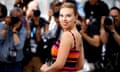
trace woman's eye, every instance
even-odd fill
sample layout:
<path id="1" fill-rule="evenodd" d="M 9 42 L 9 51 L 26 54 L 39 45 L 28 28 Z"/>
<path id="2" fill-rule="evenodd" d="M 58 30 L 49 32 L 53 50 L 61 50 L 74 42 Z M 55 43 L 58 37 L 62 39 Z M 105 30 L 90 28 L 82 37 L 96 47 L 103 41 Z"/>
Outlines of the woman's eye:
<path id="1" fill-rule="evenodd" d="M 71 17 L 71 15 L 69 14 L 67 15 L 65 15 L 65 17 Z M 63 15 L 59 15 L 60 17 L 64 17 Z"/>
<path id="2" fill-rule="evenodd" d="M 63 15 L 60 15 L 60 17 L 63 17 Z"/>
<path id="3" fill-rule="evenodd" d="M 67 17 L 71 17 L 71 15 L 67 15 Z"/>

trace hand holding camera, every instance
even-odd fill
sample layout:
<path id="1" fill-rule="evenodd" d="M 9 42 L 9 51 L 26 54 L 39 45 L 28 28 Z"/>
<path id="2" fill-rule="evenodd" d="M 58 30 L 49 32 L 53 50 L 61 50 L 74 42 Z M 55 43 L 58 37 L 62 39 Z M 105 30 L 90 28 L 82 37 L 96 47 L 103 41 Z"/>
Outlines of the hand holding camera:
<path id="1" fill-rule="evenodd" d="M 16 26 L 14 25 L 18 26 L 15 24 L 18 24 L 20 20 L 19 17 L 15 16 L 7 16 L 5 19 L 6 24 L 11 27 Z"/>
<path id="2" fill-rule="evenodd" d="M 36 27 L 40 27 L 39 26 L 40 15 L 41 13 L 39 9 L 35 9 L 31 10 L 33 11 L 33 17 L 32 18 Z"/>
<path id="3" fill-rule="evenodd" d="M 83 34 L 81 33 L 86 33 L 88 26 L 87 22 L 86 24 L 87 19 L 86 21 L 82 21 L 81 26 L 81 27 L 80 33 Z"/>
<path id="4" fill-rule="evenodd" d="M 108 17 L 106 17 L 104 21 L 104 25 L 106 33 L 107 32 L 111 32 L 115 30 L 114 23 L 114 19 L 110 16 Z"/>

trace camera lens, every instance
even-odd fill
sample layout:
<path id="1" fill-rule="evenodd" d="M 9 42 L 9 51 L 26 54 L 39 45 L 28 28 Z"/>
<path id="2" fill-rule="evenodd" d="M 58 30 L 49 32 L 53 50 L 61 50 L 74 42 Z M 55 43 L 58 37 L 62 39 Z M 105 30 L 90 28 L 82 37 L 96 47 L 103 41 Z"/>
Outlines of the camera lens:
<path id="1" fill-rule="evenodd" d="M 41 13 L 39 9 L 34 9 L 32 10 L 35 17 L 41 16 L 40 15 Z"/>
<path id="2" fill-rule="evenodd" d="M 113 21 L 113 18 L 110 16 L 109 16 L 105 18 L 104 23 L 106 25 L 112 25 Z"/>

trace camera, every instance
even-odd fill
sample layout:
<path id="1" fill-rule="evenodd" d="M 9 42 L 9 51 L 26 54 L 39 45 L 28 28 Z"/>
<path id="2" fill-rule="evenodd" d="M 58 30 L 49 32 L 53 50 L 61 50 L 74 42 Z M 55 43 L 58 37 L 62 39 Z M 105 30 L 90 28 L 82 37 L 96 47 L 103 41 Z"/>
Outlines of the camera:
<path id="1" fill-rule="evenodd" d="M 53 16 L 56 18 L 59 18 L 59 10 L 54 10 L 53 12 Z"/>
<path id="2" fill-rule="evenodd" d="M 33 10 L 33 15 L 36 17 L 40 16 L 41 12 L 39 9 L 33 9 L 32 12 Z"/>
<path id="3" fill-rule="evenodd" d="M 10 19 L 11 17 L 11 25 L 13 25 L 19 22 L 20 21 L 19 17 L 15 16 L 11 16 Z"/>
<path id="4" fill-rule="evenodd" d="M 108 26 L 112 25 L 114 21 L 113 17 L 111 16 L 109 16 L 105 18 L 104 23 L 104 27 L 106 32 L 110 32 L 108 28 Z"/>
<path id="5" fill-rule="evenodd" d="M 5 20 L 8 25 L 12 26 L 20 21 L 19 17 L 15 16 L 7 16 Z"/>
<path id="6" fill-rule="evenodd" d="M 104 23 L 106 26 L 112 25 L 114 21 L 113 17 L 111 16 L 109 16 L 105 18 Z"/>
<path id="7" fill-rule="evenodd" d="M 7 60 L 13 62 L 17 61 L 16 60 L 16 52 L 17 52 L 16 48 L 12 49 L 10 47 L 8 51 L 10 51 L 8 53 Z"/>

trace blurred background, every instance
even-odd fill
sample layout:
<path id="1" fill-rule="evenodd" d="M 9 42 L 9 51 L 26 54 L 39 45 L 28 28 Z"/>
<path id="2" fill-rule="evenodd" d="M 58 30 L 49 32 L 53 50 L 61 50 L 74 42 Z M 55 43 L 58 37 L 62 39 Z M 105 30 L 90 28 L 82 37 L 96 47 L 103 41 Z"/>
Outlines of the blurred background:
<path id="1" fill-rule="evenodd" d="M 39 7 L 41 11 L 41 16 L 45 18 L 47 21 L 48 19 L 48 14 L 50 7 L 50 3 L 54 0 L 34 0 L 38 2 L 40 7 Z M 4 4 L 4 6 L 5 4 L 8 10 L 8 14 L 9 16 L 9 12 L 11 11 L 11 8 L 12 10 L 15 2 L 15 0 L 0 0 L 0 2 Z M 103 0 L 108 6 L 110 8 L 114 6 L 118 7 L 119 9 L 120 7 L 120 0 Z M 84 3 L 88 0 L 77 0 L 75 1 L 80 2 L 83 6 L 84 8 Z M 58 0 L 62 2 L 64 0 Z M 86 63 L 85 65 L 87 65 Z M 82 72 L 84 72 L 83 70 Z"/>
<path id="2" fill-rule="evenodd" d="M 39 3 L 40 9 L 42 13 L 41 15 L 46 18 L 47 18 L 49 7 L 51 1 L 54 1 L 52 0 L 34 0 L 37 1 Z M 114 6 L 120 7 L 120 0 L 102 0 L 107 3 L 110 9 L 113 5 Z M 6 5 L 8 10 L 10 11 L 13 7 L 13 5 L 15 2 L 15 0 L 0 0 L 0 2 L 1 2 Z M 75 0 L 77 1 L 84 5 L 84 2 L 88 0 Z M 58 0 L 61 1 L 63 0 Z"/>

